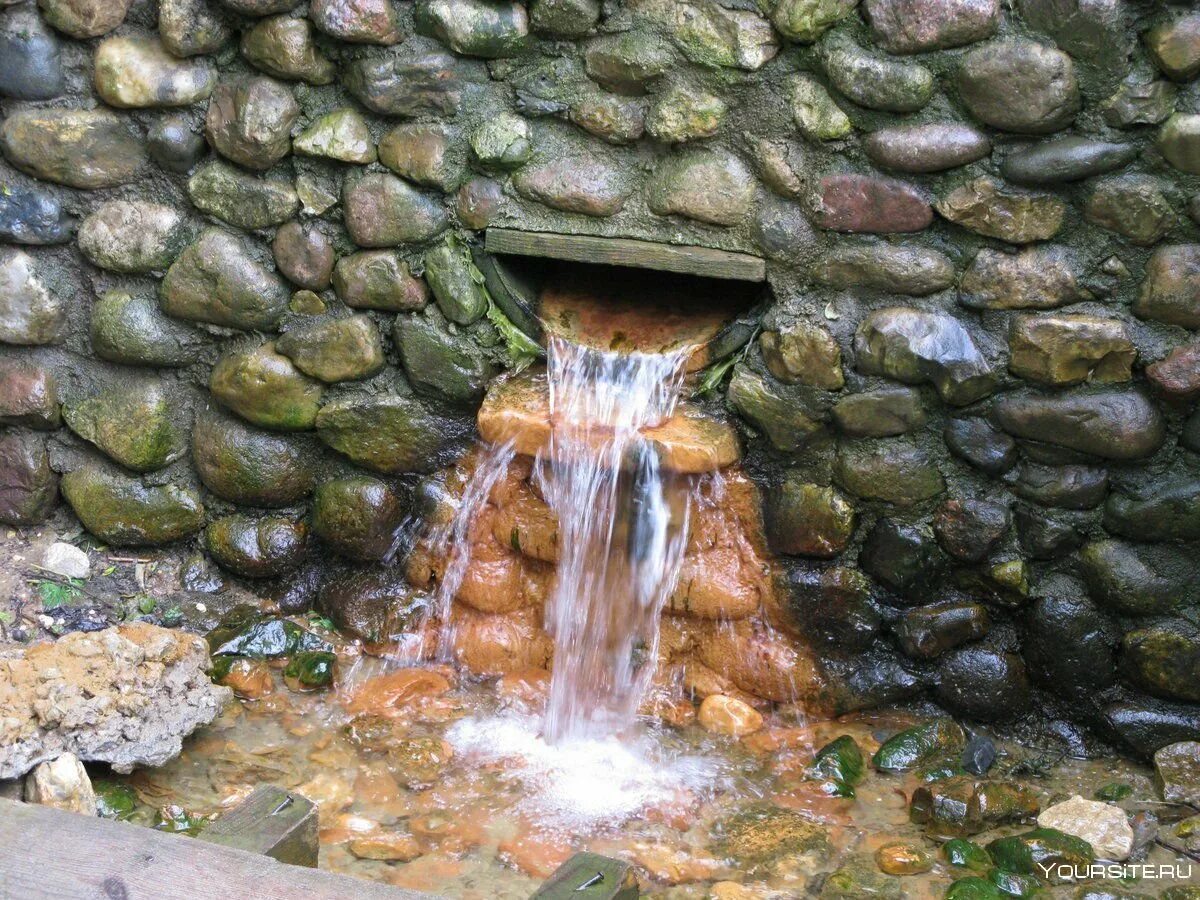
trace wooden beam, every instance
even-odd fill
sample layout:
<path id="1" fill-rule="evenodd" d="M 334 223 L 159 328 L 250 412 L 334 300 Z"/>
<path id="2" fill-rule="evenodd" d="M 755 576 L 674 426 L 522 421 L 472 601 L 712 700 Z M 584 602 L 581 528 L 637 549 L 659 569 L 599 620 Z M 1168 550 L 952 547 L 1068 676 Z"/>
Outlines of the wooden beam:
<path id="1" fill-rule="evenodd" d="M 165 897 L 207 900 L 252 897 L 256 900 L 345 900 L 437 900 L 433 897 L 383 884 L 304 867 L 287 865 L 265 856 L 135 825 L 71 813 L 43 806 L 0 800 L 0 898 L 49 898 L 53 900 L 152 900 Z"/>
<path id="2" fill-rule="evenodd" d="M 762 282 L 766 277 L 765 260 L 752 255 L 696 246 L 676 245 L 631 239 L 525 231 L 501 228 L 487 228 L 484 248 L 491 253 L 541 257 L 578 262 L 643 268 L 722 279 Z"/>
<path id="3" fill-rule="evenodd" d="M 318 810 L 314 803 L 301 795 L 289 792 L 273 785 L 260 785 L 243 801 L 203 829 L 198 837 L 202 840 L 270 857 L 280 862 L 317 868 L 319 855 Z"/>

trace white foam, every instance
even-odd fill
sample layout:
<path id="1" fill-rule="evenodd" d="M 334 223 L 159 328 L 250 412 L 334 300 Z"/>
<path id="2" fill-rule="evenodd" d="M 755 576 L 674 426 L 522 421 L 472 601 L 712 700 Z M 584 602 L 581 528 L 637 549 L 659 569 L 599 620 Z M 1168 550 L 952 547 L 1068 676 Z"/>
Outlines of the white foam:
<path id="1" fill-rule="evenodd" d="M 507 763 L 505 775 L 521 782 L 523 799 L 518 806 L 519 813 L 546 825 L 576 829 L 590 829 L 619 825 L 654 806 L 675 802 L 682 793 L 708 794 L 726 777 L 717 759 L 671 752 L 650 735 L 569 739 L 549 745 L 540 734 L 540 718 L 509 712 L 487 718 L 468 718 L 455 723 L 445 735 L 457 752 L 481 763 Z"/>

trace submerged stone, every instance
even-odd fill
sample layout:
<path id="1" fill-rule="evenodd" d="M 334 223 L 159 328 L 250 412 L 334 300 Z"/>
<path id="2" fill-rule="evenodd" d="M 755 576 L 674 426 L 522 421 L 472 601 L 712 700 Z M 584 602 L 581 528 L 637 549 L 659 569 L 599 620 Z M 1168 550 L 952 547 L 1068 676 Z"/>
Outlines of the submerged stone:
<path id="1" fill-rule="evenodd" d="M 437 198 L 416 189 L 391 174 L 371 173 L 352 182 L 348 179 L 342 196 L 346 228 L 357 245 L 370 248 L 396 246 L 408 243 L 428 241 L 449 226 L 448 214 Z"/>
<path id="2" fill-rule="evenodd" d="M 1002 130 L 1030 134 L 1046 134 L 1063 129 L 1073 121 L 1081 106 L 1079 87 L 1071 57 L 1057 49 L 1030 41 L 1009 39 L 992 42 L 972 50 L 963 57 L 957 77 L 959 94 L 966 106 L 980 121 Z"/>
<path id="3" fill-rule="evenodd" d="M 219 160 L 214 159 L 196 171 L 187 184 L 189 198 L 198 209 L 236 227 L 249 230 L 266 228 L 282 224 L 299 212 L 300 202 L 292 183 L 252 175 Z"/>
<path id="4" fill-rule="evenodd" d="M 176 485 L 147 486 L 138 479 L 111 473 L 93 464 L 89 464 L 64 474 L 60 483 L 63 495 L 87 530 L 113 546 L 151 546 L 169 543 L 196 533 L 204 524 L 204 509 L 196 492 Z"/>
<path id="5" fill-rule="evenodd" d="M 71 430 L 100 449 L 117 462 L 137 472 L 155 471 L 183 456 L 187 448 L 184 435 L 173 420 L 171 400 L 156 381 L 108 388 L 90 398 L 63 404 L 63 416 Z"/>
<path id="6" fill-rule="evenodd" d="M 192 434 L 192 452 L 194 465 L 205 487 L 222 499 L 235 503 L 272 508 L 290 505 L 310 493 L 315 479 L 315 460 L 311 448 L 290 436 L 253 429 L 235 418 L 209 407 L 198 412 Z"/>
<path id="7" fill-rule="evenodd" d="M 928 313 L 909 308 L 893 307 L 871 313 L 863 320 L 855 334 L 856 367 L 866 374 L 882 375 L 909 383 L 932 383 L 946 402 L 958 405 L 971 403 L 991 393 L 996 387 L 995 372 L 962 324 L 952 317 L 942 313 Z"/>
<path id="8" fill-rule="evenodd" d="M 1014 782 L 983 780 L 962 776 L 955 776 L 917 787 L 912 794 L 909 811 L 910 820 L 925 827 L 926 834 L 934 838 L 963 837 L 1008 824 L 1034 820 L 1040 807 L 1037 796 L 1033 791 Z"/>
<path id="9" fill-rule="evenodd" d="M 0 150 L 16 168 L 39 179 L 86 190 L 119 186 L 133 181 L 144 166 L 146 159 L 142 143 L 130 133 L 124 122 L 108 110 L 56 109 L 20 109 L 9 114 L 0 127 Z"/>
<path id="10" fill-rule="evenodd" d="M 879 771 L 892 773 L 909 771 L 931 763 L 958 756 L 965 746 L 966 737 L 961 727 L 951 719 L 939 718 L 899 732 L 884 741 L 872 758 L 872 763 Z"/>
<path id="11" fill-rule="evenodd" d="M 106 103 L 117 108 L 137 108 L 187 106 L 208 98 L 216 84 L 217 74 L 214 66 L 207 60 L 181 60 L 169 53 L 159 40 L 153 37 L 114 37 L 103 40 L 96 49 L 94 61 L 94 79 L 97 92 Z"/>
<path id="12" fill-rule="evenodd" d="M 212 521 L 205 530 L 205 547 L 221 567 L 245 578 L 277 577 L 298 565 L 305 551 L 307 534 L 307 525 L 280 517 L 266 517 L 255 519 L 241 515 L 231 515 Z"/>
<path id="13" fill-rule="evenodd" d="M 236 347 L 225 352 L 212 369 L 209 385 L 213 397 L 226 407 L 253 424 L 275 430 L 306 430 L 314 426 L 323 391 L 321 385 L 305 376 L 293 366 L 291 360 L 276 351 L 274 342 L 255 346 Z"/>
<path id="14" fill-rule="evenodd" d="M 310 19 L 281 15 L 261 20 L 243 34 L 241 41 L 241 53 L 252 65 L 275 77 L 290 80 L 299 80 L 316 85 L 328 84 L 334 80 L 336 68 L 318 49 L 314 40 L 313 27 Z"/>
<path id="15" fill-rule="evenodd" d="M 173 207 L 149 202 L 117 200 L 100 205 L 81 223 L 78 236 L 78 247 L 90 261 L 101 268 L 123 273 L 144 273 L 166 269 L 181 252 L 189 236 L 180 213 Z"/>
<path id="16" fill-rule="evenodd" d="M 189 365 L 196 360 L 205 342 L 201 334 L 164 316 L 154 299 L 132 295 L 121 291 L 109 291 L 97 299 L 92 306 L 90 325 L 91 347 L 98 357 L 118 364 L 163 367 L 173 367 Z"/>
<path id="17" fill-rule="evenodd" d="M 204 231 L 198 240 L 183 251 L 169 269 L 160 286 L 160 298 L 163 310 L 170 315 L 185 319 L 246 330 L 272 330 L 288 307 L 289 293 L 282 279 L 258 262 L 243 241 L 220 229 L 211 228 Z"/>

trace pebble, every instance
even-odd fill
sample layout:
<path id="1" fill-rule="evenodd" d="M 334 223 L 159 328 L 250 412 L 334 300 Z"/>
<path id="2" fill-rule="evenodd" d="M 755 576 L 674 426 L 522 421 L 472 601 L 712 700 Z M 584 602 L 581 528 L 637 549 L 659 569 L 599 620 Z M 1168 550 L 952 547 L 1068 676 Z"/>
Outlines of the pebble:
<path id="1" fill-rule="evenodd" d="M 742 700 L 721 694 L 714 694 L 704 699 L 699 708 L 698 720 L 702 727 L 711 732 L 732 737 L 741 737 L 759 730 L 763 724 L 763 716 Z"/>
<path id="2" fill-rule="evenodd" d="M 25 778 L 24 801 L 88 816 L 97 816 L 96 796 L 90 780 L 82 763 L 74 754 L 66 753 L 51 761 L 41 763 Z"/>
<path id="3" fill-rule="evenodd" d="M 85 579 L 89 576 L 90 568 L 90 562 L 87 553 L 74 545 L 63 542 L 57 542 L 50 545 L 46 550 L 41 564 L 42 568 L 66 578 L 77 579 Z"/>

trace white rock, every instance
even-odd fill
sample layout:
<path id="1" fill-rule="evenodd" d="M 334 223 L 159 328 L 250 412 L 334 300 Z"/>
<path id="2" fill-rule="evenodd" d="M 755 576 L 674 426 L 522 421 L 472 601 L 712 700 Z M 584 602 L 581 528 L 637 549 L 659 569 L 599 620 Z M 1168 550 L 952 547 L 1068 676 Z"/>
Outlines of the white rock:
<path id="1" fill-rule="evenodd" d="M 26 802 L 39 804 L 87 815 L 96 815 L 97 811 L 95 793 L 84 766 L 74 754 L 66 753 L 52 761 L 39 764 L 26 778 L 24 793 Z"/>
<path id="2" fill-rule="evenodd" d="M 1091 844 L 1097 856 L 1103 859 L 1115 861 L 1125 860 L 1133 850 L 1134 835 L 1125 812 L 1118 807 L 1098 801 L 1091 801 L 1077 795 L 1066 801 L 1047 808 L 1037 817 L 1038 826 L 1053 828 L 1086 841 Z"/>
<path id="3" fill-rule="evenodd" d="M 90 562 L 86 553 L 73 545 L 63 542 L 52 543 L 46 550 L 41 565 L 44 569 L 67 578 L 80 579 L 86 579 L 90 571 Z"/>

